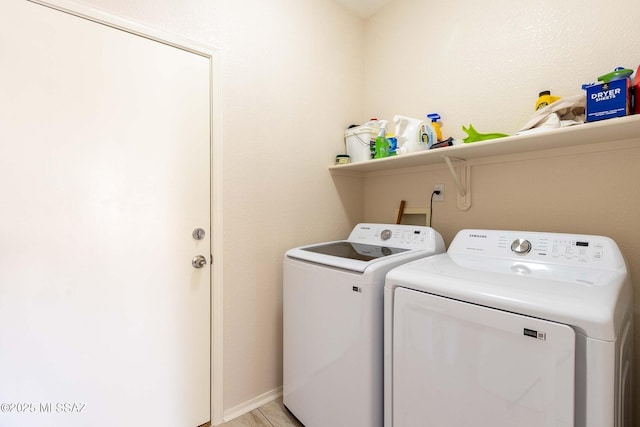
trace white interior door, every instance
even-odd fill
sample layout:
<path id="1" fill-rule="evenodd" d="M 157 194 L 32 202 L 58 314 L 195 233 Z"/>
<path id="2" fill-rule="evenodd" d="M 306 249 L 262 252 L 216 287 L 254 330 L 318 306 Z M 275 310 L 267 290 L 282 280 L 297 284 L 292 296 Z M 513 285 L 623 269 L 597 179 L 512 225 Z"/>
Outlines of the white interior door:
<path id="1" fill-rule="evenodd" d="M 0 251 L 0 426 L 119 426 L 194 427 L 210 421 L 210 66 L 207 58 L 136 35 L 23 0 L 11 0 L 0 7 Z M 199 269 L 192 267 L 192 257 L 203 254 L 208 264 Z M 202 240 L 193 239 L 192 230 L 202 228 L 206 234 Z"/>
<path id="2" fill-rule="evenodd" d="M 575 333 L 569 326 L 445 298 L 403 288 L 396 288 L 394 295 L 393 350 L 393 427 L 429 427 L 433 426 L 466 427 L 484 426 L 499 427 L 574 427 L 574 393 Z"/>

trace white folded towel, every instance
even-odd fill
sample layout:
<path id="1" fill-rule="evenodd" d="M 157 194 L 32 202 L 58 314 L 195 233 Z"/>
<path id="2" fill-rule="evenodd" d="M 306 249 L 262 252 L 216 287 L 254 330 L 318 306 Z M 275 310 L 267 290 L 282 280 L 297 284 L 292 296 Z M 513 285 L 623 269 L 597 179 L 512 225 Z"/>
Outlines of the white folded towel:
<path id="1" fill-rule="evenodd" d="M 532 118 L 515 134 L 520 134 L 541 131 L 585 123 L 586 94 L 581 94 L 573 96 L 562 98 L 536 111 Z"/>

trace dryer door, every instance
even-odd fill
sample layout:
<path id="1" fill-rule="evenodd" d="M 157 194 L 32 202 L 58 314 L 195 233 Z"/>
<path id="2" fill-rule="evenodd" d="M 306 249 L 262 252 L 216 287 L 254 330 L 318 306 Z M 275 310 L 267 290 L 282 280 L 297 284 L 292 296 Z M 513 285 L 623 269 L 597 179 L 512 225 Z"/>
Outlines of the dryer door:
<path id="1" fill-rule="evenodd" d="M 394 301 L 393 346 L 393 427 L 441 426 L 458 427 L 482 426 L 503 427 L 548 427 L 573 426 L 574 412 L 574 378 L 575 332 L 568 326 L 402 288 L 396 288 Z"/>

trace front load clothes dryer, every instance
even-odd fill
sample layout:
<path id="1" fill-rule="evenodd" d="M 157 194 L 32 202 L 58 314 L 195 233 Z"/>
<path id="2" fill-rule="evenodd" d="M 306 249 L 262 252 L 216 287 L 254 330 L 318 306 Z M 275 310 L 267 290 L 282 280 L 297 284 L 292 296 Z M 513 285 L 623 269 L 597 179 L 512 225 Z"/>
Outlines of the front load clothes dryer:
<path id="1" fill-rule="evenodd" d="M 384 290 L 385 310 L 385 427 L 477 427 L 631 427 L 632 289 L 625 262 L 617 246 L 611 239 L 599 236 L 492 230 L 464 230 L 459 232 L 446 253 L 403 265 L 388 273 Z"/>
<path id="2" fill-rule="evenodd" d="M 319 244 L 292 249 L 286 252 L 284 263 L 283 309 L 284 371 L 283 401 L 286 407 L 307 427 L 380 427 L 383 423 L 383 291 L 385 274 L 391 269 L 406 262 L 444 252 L 444 242 L 439 233 L 428 227 L 403 225 L 357 224 L 347 240 Z"/>

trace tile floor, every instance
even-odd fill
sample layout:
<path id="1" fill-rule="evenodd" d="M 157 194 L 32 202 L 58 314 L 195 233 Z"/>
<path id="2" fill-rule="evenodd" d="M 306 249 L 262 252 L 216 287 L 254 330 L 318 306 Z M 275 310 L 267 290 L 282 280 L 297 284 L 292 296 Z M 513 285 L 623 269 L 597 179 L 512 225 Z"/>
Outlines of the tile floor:
<path id="1" fill-rule="evenodd" d="M 292 426 L 297 427 L 304 427 L 284 406 L 281 397 L 260 407 L 248 413 L 233 420 L 217 426 L 218 427 L 288 427 Z"/>

